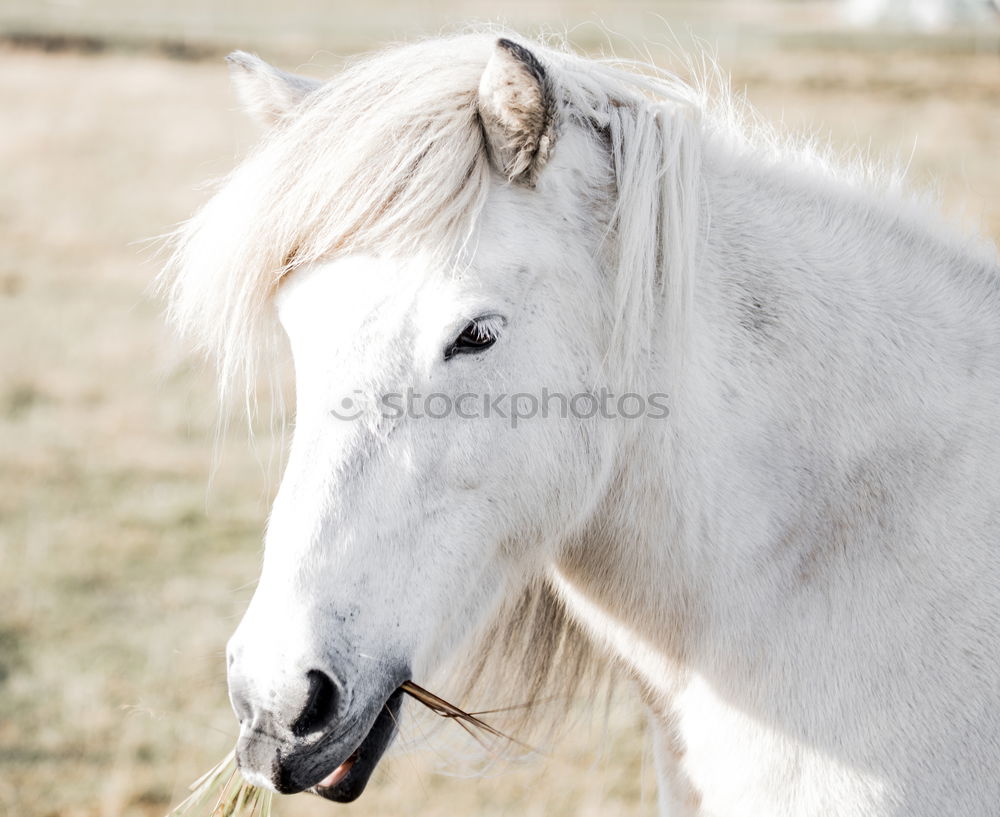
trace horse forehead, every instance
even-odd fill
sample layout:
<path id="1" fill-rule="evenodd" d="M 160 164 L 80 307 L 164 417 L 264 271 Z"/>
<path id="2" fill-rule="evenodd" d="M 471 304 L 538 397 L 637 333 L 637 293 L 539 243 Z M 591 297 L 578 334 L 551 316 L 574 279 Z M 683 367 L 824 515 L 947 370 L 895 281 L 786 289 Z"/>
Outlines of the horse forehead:
<path id="1" fill-rule="evenodd" d="M 492 234 L 502 236 L 513 232 L 525 234 L 538 235 L 544 234 L 546 225 L 550 223 L 555 211 L 564 209 L 569 203 L 562 201 L 560 196 L 549 186 L 528 189 L 512 184 L 499 184 L 493 186 L 485 201 L 479 220 L 481 230 L 488 239 Z"/>
<path id="2" fill-rule="evenodd" d="M 293 272 L 279 289 L 275 301 L 279 319 L 294 344 L 299 340 L 331 342 L 340 337 L 355 337 L 377 315 L 388 317 L 387 312 L 404 310 L 406 302 L 414 297 L 419 282 L 405 264 L 378 256 L 354 255 L 334 260 L 312 264 Z"/>
<path id="3" fill-rule="evenodd" d="M 491 270 L 540 271 L 563 264 L 568 254 L 587 251 L 598 231 L 599 203 L 587 185 L 580 181 L 580 175 L 571 169 L 552 167 L 547 170 L 535 188 L 529 189 L 516 185 L 495 185 L 487 197 L 478 220 L 477 239 L 474 243 L 474 266 L 487 274 Z M 501 275 L 501 284 L 509 282 L 507 275 Z"/>
<path id="4" fill-rule="evenodd" d="M 502 296 L 505 288 L 488 283 L 497 277 L 495 269 L 484 272 L 469 266 L 446 275 L 427 260 L 357 255 L 304 267 L 292 274 L 279 290 L 276 301 L 279 318 L 289 338 L 300 378 L 366 378 L 413 364 L 417 358 L 431 356 L 443 333 L 488 308 L 503 307 L 514 299 Z"/>
<path id="5" fill-rule="evenodd" d="M 514 301 L 530 275 L 531 263 L 500 243 L 483 241 L 472 258 L 459 259 L 451 269 L 441 269 L 439 261 L 415 257 L 409 259 L 356 255 L 304 267 L 291 274 L 279 289 L 275 301 L 280 322 L 294 342 L 299 337 L 332 342 L 337 336 L 353 337 L 375 331 L 383 337 L 391 333 L 391 329 L 414 321 L 422 325 L 449 323 L 486 306 L 501 306 Z"/>

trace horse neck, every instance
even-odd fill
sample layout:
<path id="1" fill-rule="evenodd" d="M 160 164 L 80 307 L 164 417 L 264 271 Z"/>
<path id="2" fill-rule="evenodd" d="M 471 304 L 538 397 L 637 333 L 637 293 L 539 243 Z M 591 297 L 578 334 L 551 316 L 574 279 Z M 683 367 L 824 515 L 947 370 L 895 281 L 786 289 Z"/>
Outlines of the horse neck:
<path id="1" fill-rule="evenodd" d="M 974 342 L 998 350 L 996 269 L 914 214 L 900 216 L 900 203 L 880 201 L 871 193 L 809 174 L 799 176 L 758 162 L 708 155 L 704 170 L 705 211 L 712 227 L 699 255 L 684 370 L 660 389 L 671 394 L 671 415 L 665 423 L 647 422 L 622 453 L 620 470 L 593 525 L 568 552 L 558 568 L 560 579 L 602 609 L 601 620 L 679 661 L 719 635 L 704 622 L 724 622 L 733 644 L 746 637 L 760 607 L 777 596 L 805 555 L 809 535 L 794 533 L 826 492 L 832 507 L 875 501 L 876 497 L 836 492 L 850 483 L 887 485 L 919 456 L 912 429 L 901 429 L 894 418 L 911 417 L 924 427 L 940 429 L 947 419 L 927 409 L 928 368 L 939 378 L 931 387 L 944 391 L 960 386 L 941 361 L 941 334 L 947 332 L 953 355 Z"/>

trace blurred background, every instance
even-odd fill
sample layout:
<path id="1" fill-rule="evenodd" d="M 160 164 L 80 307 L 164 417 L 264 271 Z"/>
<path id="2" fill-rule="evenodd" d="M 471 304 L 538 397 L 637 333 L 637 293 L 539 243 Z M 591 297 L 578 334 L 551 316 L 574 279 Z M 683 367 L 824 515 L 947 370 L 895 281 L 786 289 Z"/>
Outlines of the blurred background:
<path id="1" fill-rule="evenodd" d="M 701 0 L 697 2 L 618 0 L 455 0 L 338 2 L 315 0 L 0 0 L 0 704 L 0 817 L 111 817 L 162 814 L 182 797 L 187 784 L 229 751 L 237 730 L 226 700 L 223 648 L 252 591 L 258 570 L 261 531 L 279 475 L 280 437 L 261 427 L 251 445 L 241 423 L 218 441 L 212 376 L 171 339 L 149 286 L 157 271 L 154 240 L 192 212 L 209 195 L 204 181 L 225 174 L 252 145 L 258 133 L 237 109 L 221 57 L 232 48 L 251 49 L 284 68 L 322 77 L 334 74 L 344 57 L 391 41 L 451 30 L 474 21 L 506 22 L 526 34 L 561 33 L 582 51 L 651 57 L 667 68 L 674 64 L 671 48 L 698 38 L 732 75 L 732 85 L 768 117 L 831 142 L 909 164 L 912 184 L 937 190 L 952 217 L 996 240 L 1000 230 L 1000 16 L 992 0 Z M 304 795 L 278 799 L 279 815 L 519 815 L 653 815 L 654 779 L 641 713 L 625 690 L 595 718 L 583 718 L 546 759 L 508 766 L 477 781 L 447 776 L 446 728 L 421 746 L 388 759 L 359 803 L 341 808 Z"/>

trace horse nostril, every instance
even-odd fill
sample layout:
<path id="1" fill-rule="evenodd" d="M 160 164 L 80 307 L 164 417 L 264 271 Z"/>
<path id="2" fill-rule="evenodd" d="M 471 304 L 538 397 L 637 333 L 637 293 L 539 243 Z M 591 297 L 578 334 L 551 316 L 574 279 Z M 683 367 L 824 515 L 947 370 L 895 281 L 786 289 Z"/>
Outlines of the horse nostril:
<path id="1" fill-rule="evenodd" d="M 306 674 L 309 681 L 309 688 L 306 705 L 301 713 L 292 726 L 292 732 L 299 737 L 320 730 L 330 721 L 336 709 L 337 703 L 337 692 L 335 684 L 329 676 L 320 670 L 311 670 Z"/>

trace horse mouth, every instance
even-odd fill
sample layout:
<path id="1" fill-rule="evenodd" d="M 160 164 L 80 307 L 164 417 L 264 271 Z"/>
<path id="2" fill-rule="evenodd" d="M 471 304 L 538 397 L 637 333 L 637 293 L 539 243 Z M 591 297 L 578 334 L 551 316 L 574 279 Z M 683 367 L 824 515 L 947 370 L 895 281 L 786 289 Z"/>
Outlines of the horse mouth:
<path id="1" fill-rule="evenodd" d="M 355 800 L 363 793 L 375 768 L 395 735 L 403 693 L 402 689 L 396 689 L 385 703 L 367 734 L 358 746 L 346 759 L 335 767 L 318 783 L 311 788 L 312 792 L 332 801 L 346 803 Z"/>

